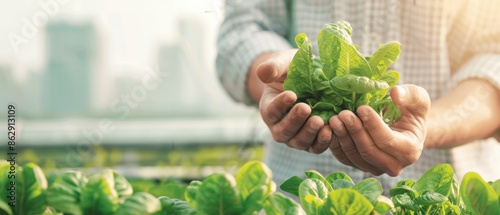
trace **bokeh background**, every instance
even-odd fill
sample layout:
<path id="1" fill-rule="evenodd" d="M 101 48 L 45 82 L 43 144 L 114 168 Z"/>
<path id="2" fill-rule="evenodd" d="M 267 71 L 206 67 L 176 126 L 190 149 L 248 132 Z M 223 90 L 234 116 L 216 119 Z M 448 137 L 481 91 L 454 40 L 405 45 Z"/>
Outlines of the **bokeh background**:
<path id="1" fill-rule="evenodd" d="M 0 112 L 0 118 L 6 119 L 8 103 L 16 106 L 17 147 L 18 163 L 35 162 L 47 171 L 80 168 L 85 169 L 111 167 L 130 178 L 160 178 L 171 177 L 186 180 L 201 178 L 215 171 L 235 171 L 244 161 L 262 158 L 262 141 L 267 133 L 256 109 L 234 103 L 218 82 L 215 70 L 216 40 L 217 30 L 224 14 L 224 3 L 219 0 L 152 0 L 145 2 L 138 1 L 86 0 L 1 1 L 0 13 L 0 100 L 3 108 Z M 6 125 L 0 127 L 0 159 L 6 159 Z"/>

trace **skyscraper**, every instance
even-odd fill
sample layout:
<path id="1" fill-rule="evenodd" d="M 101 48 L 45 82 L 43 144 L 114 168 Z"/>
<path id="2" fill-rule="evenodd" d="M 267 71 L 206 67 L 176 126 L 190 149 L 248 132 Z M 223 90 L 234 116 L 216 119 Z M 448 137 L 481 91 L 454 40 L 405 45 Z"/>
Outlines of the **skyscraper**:
<path id="1" fill-rule="evenodd" d="M 47 24 L 46 31 L 46 40 L 47 44 L 46 51 L 47 60 L 43 86 L 44 94 L 44 98 L 43 105 L 46 112 L 51 115 L 61 116 L 76 115 L 81 115 L 89 112 L 91 107 L 91 82 L 97 66 L 98 53 L 97 48 L 97 36 L 94 26 L 89 22 L 81 23 L 55 22 Z"/>

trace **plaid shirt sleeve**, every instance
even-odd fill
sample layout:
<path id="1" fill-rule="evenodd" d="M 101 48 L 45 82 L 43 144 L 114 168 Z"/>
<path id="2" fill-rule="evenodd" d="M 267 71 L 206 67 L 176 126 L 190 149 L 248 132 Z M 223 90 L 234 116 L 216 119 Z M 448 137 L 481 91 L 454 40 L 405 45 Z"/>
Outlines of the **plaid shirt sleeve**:
<path id="1" fill-rule="evenodd" d="M 474 1 L 470 0 L 463 4 L 461 9 L 457 11 L 457 17 L 454 22 L 454 26 L 449 34 L 448 44 L 452 69 L 455 73 L 452 78 L 451 87 L 466 79 L 475 78 L 479 78 L 487 80 L 500 90 L 500 16 L 497 14 L 500 10 L 500 4 L 491 4 L 491 1 Z M 478 92 L 478 98 L 483 99 L 487 99 L 493 96 L 498 96 L 491 92 Z M 500 129 L 494 135 L 500 142 Z"/>
<path id="2" fill-rule="evenodd" d="M 286 5 L 284 0 L 255 0 L 237 4 L 230 1 L 226 1 L 226 18 L 220 28 L 217 44 L 218 52 L 216 61 L 217 73 L 222 84 L 231 97 L 237 101 L 242 102 L 248 105 L 255 105 L 256 103 L 250 96 L 246 86 L 247 72 L 255 58 L 261 54 L 267 52 L 283 50 L 292 48 L 285 38 L 287 32 L 288 26 Z"/>

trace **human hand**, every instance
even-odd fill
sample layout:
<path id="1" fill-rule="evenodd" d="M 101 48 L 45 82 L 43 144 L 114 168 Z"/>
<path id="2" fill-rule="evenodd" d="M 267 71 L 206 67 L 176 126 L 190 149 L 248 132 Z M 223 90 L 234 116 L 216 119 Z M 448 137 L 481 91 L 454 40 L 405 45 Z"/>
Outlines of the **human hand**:
<path id="1" fill-rule="evenodd" d="M 401 85 L 391 89 L 391 98 L 400 109 L 402 116 L 397 122 L 393 123 L 390 127 L 385 124 L 380 116 L 370 107 L 365 105 L 360 107 L 356 110 L 358 117 L 351 111 L 345 110 L 330 119 L 329 124 L 333 132 L 332 140 L 330 145 L 330 149 L 334 156 L 342 163 L 371 173 L 375 175 L 379 175 L 386 173 L 391 176 L 396 176 L 400 174 L 405 167 L 416 162 L 420 156 L 423 149 L 423 145 L 426 135 L 426 124 L 427 116 L 430 106 L 430 101 L 428 93 L 422 88 L 414 85 Z"/>
<path id="2" fill-rule="evenodd" d="M 264 83 L 259 104 L 259 110 L 264 121 L 269 128 L 274 139 L 278 142 L 284 143 L 290 147 L 301 150 L 305 150 L 309 152 L 318 154 L 327 150 L 330 144 L 332 132 L 329 126 L 325 126 L 323 121 L 320 117 L 316 116 L 309 117 L 311 109 L 306 103 L 300 103 L 293 105 L 297 99 L 296 94 L 290 91 L 284 91 L 282 86 L 287 74 L 288 67 L 296 51 L 297 50 L 290 50 L 288 51 L 278 52 L 267 55 L 265 60 L 259 64 L 256 70 L 259 80 Z"/>

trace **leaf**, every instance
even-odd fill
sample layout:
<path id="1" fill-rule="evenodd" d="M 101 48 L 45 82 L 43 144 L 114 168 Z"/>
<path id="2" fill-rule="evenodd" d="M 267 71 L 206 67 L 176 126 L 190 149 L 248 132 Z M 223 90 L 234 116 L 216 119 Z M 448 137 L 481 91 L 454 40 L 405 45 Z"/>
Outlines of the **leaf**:
<path id="1" fill-rule="evenodd" d="M 308 96 L 312 96 L 316 94 L 315 86 L 321 82 L 315 74 L 315 69 L 313 68 L 312 51 L 312 46 L 310 41 L 304 33 L 302 33 L 297 35 L 295 39 L 299 49 L 294 56 L 289 66 L 287 77 L 284 82 L 283 85 L 284 90 L 290 90 L 296 93 L 298 98 L 307 98 Z"/>
<path id="2" fill-rule="evenodd" d="M 13 213 L 11 208 L 7 203 L 2 200 L 4 199 L 0 199 L 0 215 L 13 215 Z"/>
<path id="3" fill-rule="evenodd" d="M 18 182 L 20 186 L 17 186 L 17 195 L 16 208 L 17 214 L 22 214 L 31 215 L 43 213 L 46 209 L 46 196 L 47 182 L 44 174 L 42 170 L 36 164 L 32 163 L 27 164 L 23 165 L 21 171 L 22 175 L 21 180 L 16 180 L 16 185 Z M 20 174 L 16 175 L 20 177 Z"/>
<path id="4" fill-rule="evenodd" d="M 351 29 L 349 24 L 345 22 L 338 22 L 335 24 L 328 24 L 324 25 L 322 30 L 319 35 L 318 42 L 320 49 L 320 57 L 323 63 L 323 71 L 328 74 L 327 70 L 331 70 L 335 71 L 335 76 L 341 76 L 352 73 L 359 75 L 363 75 L 367 77 L 371 77 L 372 73 L 368 63 L 361 53 L 360 53 L 353 43 L 350 36 Z M 323 47 L 327 50 L 322 51 Z M 334 47 L 327 47 L 332 46 Z"/>
<path id="5" fill-rule="evenodd" d="M 335 181 L 339 179 L 344 179 L 354 184 L 353 180 L 345 173 L 343 172 L 333 172 L 325 177 L 325 178 L 329 183 L 333 183 Z"/>
<path id="6" fill-rule="evenodd" d="M 299 198 L 302 205 L 307 214 L 310 215 L 319 214 L 319 210 L 324 203 L 324 201 L 328 196 L 328 191 L 329 191 L 326 187 L 324 182 L 317 178 L 308 178 L 301 183 L 299 187 Z"/>
<path id="7" fill-rule="evenodd" d="M 381 114 L 381 116 L 386 124 L 390 125 L 397 121 L 401 118 L 402 115 L 399 109 L 396 104 L 392 102 L 389 98 L 390 102 L 388 102 L 386 106 L 382 107 L 382 111 L 384 109 L 386 110 L 385 113 Z"/>
<path id="8" fill-rule="evenodd" d="M 112 169 L 112 173 L 114 178 L 114 187 L 119 197 L 119 198 L 128 197 L 132 195 L 133 194 L 133 190 L 131 185 L 124 176 L 120 175 L 120 174 L 113 170 Z"/>
<path id="9" fill-rule="evenodd" d="M 328 190 L 328 191 L 332 191 L 333 189 L 330 184 L 322 175 L 322 174 L 315 170 L 309 170 L 305 171 L 306 178 L 315 178 L 320 180 Z"/>
<path id="10" fill-rule="evenodd" d="M 434 190 L 440 193 L 445 196 L 449 195 L 451 187 L 451 183 L 454 178 L 454 172 L 452 167 L 448 164 L 442 164 L 434 166 L 430 169 L 420 177 L 420 179 L 416 181 L 415 185 L 412 187 L 418 192 L 422 192 L 425 190 Z"/>
<path id="11" fill-rule="evenodd" d="M 185 200 L 191 205 L 196 208 L 197 207 L 196 200 L 199 190 L 199 188 L 202 184 L 202 182 L 194 180 L 193 182 L 192 180 L 186 189 L 185 194 Z"/>
<path id="12" fill-rule="evenodd" d="M 103 170 L 102 172 L 89 176 L 88 182 L 82 190 L 81 201 L 81 207 L 83 211 L 83 214 L 103 215 L 108 214 L 112 214 L 118 209 L 119 197 L 117 192 L 114 187 L 115 185 L 113 173 L 111 170 Z"/>
<path id="13" fill-rule="evenodd" d="M 80 197 L 82 193 L 82 189 L 87 182 L 87 178 L 82 176 L 81 172 L 67 172 L 62 174 L 57 177 L 52 185 L 48 188 L 47 193 L 47 201 L 48 205 L 58 210 L 66 213 L 70 213 L 76 215 L 82 214 L 80 207 Z"/>
<path id="14" fill-rule="evenodd" d="M 236 182 L 233 176 L 227 173 L 217 173 L 211 175 L 204 179 L 202 184 L 199 187 L 198 193 L 196 195 L 196 208 L 199 213 L 206 214 L 222 214 L 226 215 L 235 214 L 241 214 L 242 210 L 242 204 L 240 194 L 236 186 Z"/>
<path id="15" fill-rule="evenodd" d="M 334 86 L 342 90 L 349 91 L 357 93 L 371 93 L 380 90 L 388 89 L 389 85 L 385 81 L 373 80 L 363 76 L 359 76 L 348 74 L 347 75 L 339 76 L 332 78 L 331 82 Z"/>
<path id="16" fill-rule="evenodd" d="M 414 203 L 411 197 L 406 194 L 399 194 L 392 197 L 392 200 L 395 207 L 401 207 L 405 209 L 416 211 L 419 211 L 419 207 Z"/>
<path id="17" fill-rule="evenodd" d="M 418 196 L 418 192 L 412 188 L 408 186 L 404 185 L 396 185 L 396 186 L 390 189 L 389 193 L 391 197 L 393 197 L 397 195 L 404 194 L 408 195 L 412 200 Z"/>
<path id="18" fill-rule="evenodd" d="M 347 180 L 343 179 L 338 179 L 336 180 L 332 183 L 331 183 L 333 190 L 335 190 L 345 188 L 350 188 L 355 185 L 355 184 Z"/>
<path id="19" fill-rule="evenodd" d="M 326 214 L 359 215 L 370 215 L 374 208 L 372 205 L 365 197 L 355 190 L 351 189 L 340 189 L 333 191 L 329 192 L 328 197 L 324 204 L 322 208 L 322 212 L 319 214 Z"/>
<path id="20" fill-rule="evenodd" d="M 280 188 L 284 191 L 292 194 L 298 197 L 299 195 L 299 187 L 300 183 L 305 179 L 303 179 L 297 176 L 293 176 L 287 180 L 280 185 Z"/>
<path id="21" fill-rule="evenodd" d="M 421 195 L 414 199 L 414 203 L 418 205 L 430 205 L 447 201 L 448 199 L 447 197 L 439 193 L 432 190 L 425 190 Z"/>
<path id="22" fill-rule="evenodd" d="M 500 179 L 492 183 L 492 185 L 491 185 L 499 197 L 499 202 L 500 200 Z M 500 205 L 500 202 L 499 203 Z"/>
<path id="23" fill-rule="evenodd" d="M 460 189 L 460 193 L 465 204 L 469 209 L 479 215 L 500 214 L 500 206 L 497 194 L 491 185 L 487 184 L 478 173 L 470 172 L 464 175 Z"/>
<path id="24" fill-rule="evenodd" d="M 235 176 L 236 180 L 237 187 L 242 197 L 242 199 L 246 199 L 254 190 L 258 189 L 262 186 L 269 186 L 272 182 L 272 173 L 268 166 L 263 163 L 259 161 L 250 161 L 243 165 L 239 170 Z M 272 190 L 268 190 L 269 192 Z"/>
<path id="25" fill-rule="evenodd" d="M 306 215 L 306 214 L 299 204 L 295 202 L 295 201 L 284 195 L 280 193 L 273 193 L 264 203 L 264 210 L 266 215 Z"/>
<path id="26" fill-rule="evenodd" d="M 374 178 L 368 178 L 359 182 L 353 186 L 352 185 L 352 189 L 356 190 L 365 197 L 374 207 L 378 201 L 378 197 L 383 193 L 383 191 L 382 187 L 379 181 Z"/>
<path id="27" fill-rule="evenodd" d="M 262 210 L 265 201 L 273 192 L 270 190 L 271 188 L 265 185 L 262 185 L 258 188 L 253 190 L 253 191 L 243 202 L 243 206 L 244 210 L 242 214 L 244 215 L 251 214 L 256 214 L 260 211 Z"/>
<path id="28" fill-rule="evenodd" d="M 388 198 L 384 196 L 380 195 L 377 199 L 377 201 L 374 207 L 374 211 L 378 213 L 379 214 L 387 214 L 394 206 L 391 200 Z"/>
<path id="29" fill-rule="evenodd" d="M 130 197 L 126 198 L 125 202 L 121 205 L 115 214 L 118 215 L 144 215 L 153 214 L 157 212 L 161 211 L 161 204 L 159 200 L 154 196 L 148 193 L 142 192 L 138 192 L 140 193 L 136 193 Z"/>
<path id="30" fill-rule="evenodd" d="M 394 42 L 389 42 L 385 44 L 380 45 L 379 49 L 375 52 L 369 60 L 369 64 L 371 69 L 373 70 L 375 74 L 381 74 L 387 70 L 397 59 L 401 51 L 400 47 L 400 43 L 396 42 L 392 41 Z"/>
<path id="31" fill-rule="evenodd" d="M 189 204 L 185 201 L 183 201 L 179 199 L 171 198 L 164 196 L 158 198 L 161 204 L 161 211 L 160 211 L 154 214 L 157 215 L 194 215 L 196 214 L 196 210 Z"/>

